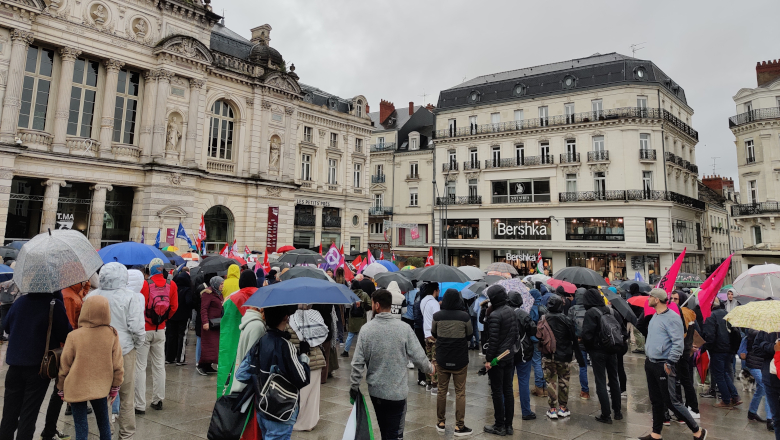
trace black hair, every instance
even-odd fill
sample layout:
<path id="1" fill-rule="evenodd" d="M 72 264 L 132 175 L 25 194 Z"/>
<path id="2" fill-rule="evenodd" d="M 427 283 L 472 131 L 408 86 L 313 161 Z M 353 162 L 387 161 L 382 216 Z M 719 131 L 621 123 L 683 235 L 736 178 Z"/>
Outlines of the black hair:
<path id="1" fill-rule="evenodd" d="M 372 301 L 379 304 L 380 308 L 383 310 L 390 309 L 392 305 L 392 293 L 385 289 L 377 289 L 372 295 Z"/>
<path id="2" fill-rule="evenodd" d="M 297 306 L 291 306 L 279 306 L 267 308 L 264 309 L 265 320 L 266 324 L 269 328 L 274 328 L 278 327 L 285 317 L 289 316 L 297 310 Z"/>

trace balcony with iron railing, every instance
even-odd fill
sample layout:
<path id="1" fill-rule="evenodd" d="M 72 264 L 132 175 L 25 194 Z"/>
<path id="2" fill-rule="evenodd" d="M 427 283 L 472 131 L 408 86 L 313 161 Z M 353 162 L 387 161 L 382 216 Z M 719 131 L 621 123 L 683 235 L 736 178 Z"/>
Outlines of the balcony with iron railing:
<path id="1" fill-rule="evenodd" d="M 313 214 L 299 213 L 295 213 L 294 218 L 294 226 L 303 226 L 314 227 L 316 223 L 316 216 Z"/>
<path id="2" fill-rule="evenodd" d="M 639 157 L 640 161 L 656 161 L 656 150 L 654 149 L 640 149 L 639 152 Z"/>
<path id="3" fill-rule="evenodd" d="M 385 175 L 383 174 L 379 175 L 372 175 L 371 178 L 371 182 L 372 184 L 385 183 Z"/>
<path id="4" fill-rule="evenodd" d="M 598 162 L 609 161 L 609 150 L 602 150 L 600 151 L 591 151 L 587 153 L 588 162 Z"/>
<path id="5" fill-rule="evenodd" d="M 468 126 L 460 128 L 448 128 L 434 131 L 434 138 L 439 139 L 450 138 L 484 134 L 526 130 L 555 126 L 561 126 L 626 118 L 657 119 L 663 119 L 685 134 L 698 141 L 698 133 L 685 123 L 667 111 L 653 108 L 637 107 L 624 107 L 613 109 L 578 113 L 567 115 L 550 116 L 543 118 L 536 118 L 513 121 Z"/>
<path id="6" fill-rule="evenodd" d="M 763 120 L 780 118 L 780 107 L 770 107 L 772 108 L 758 109 L 733 116 L 729 118 L 729 128 L 731 128 L 753 122 Z"/>
<path id="7" fill-rule="evenodd" d="M 671 152 L 665 152 L 665 161 L 680 167 L 695 174 L 698 174 L 698 166 L 678 156 Z"/>
<path id="8" fill-rule="evenodd" d="M 560 154 L 560 163 L 562 164 L 575 163 L 579 163 L 580 161 L 580 153 L 562 153 L 564 154 Z"/>
<path id="9" fill-rule="evenodd" d="M 485 169 L 502 168 L 525 166 L 529 166 L 554 165 L 554 155 L 542 155 L 540 156 L 526 156 L 498 159 L 485 159 Z"/>
<path id="10" fill-rule="evenodd" d="M 479 160 L 476 160 L 472 161 L 464 161 L 463 164 L 463 170 L 466 171 L 474 170 L 478 170 L 481 168 L 481 164 Z"/>
<path id="11" fill-rule="evenodd" d="M 340 228 L 341 226 L 341 217 L 339 217 L 323 216 L 322 221 L 322 227 L 331 228 Z"/>
<path id="12" fill-rule="evenodd" d="M 396 143 L 392 142 L 393 143 L 379 143 L 370 145 L 370 152 L 377 152 L 392 151 L 396 149 Z"/>
<path id="13" fill-rule="evenodd" d="M 769 214 L 780 214 L 780 202 L 758 202 L 760 203 L 741 204 L 732 206 L 732 216 L 736 217 L 739 216 L 745 216 Z"/>
<path id="14" fill-rule="evenodd" d="M 446 163 L 442 163 L 442 170 L 444 173 L 451 172 L 457 172 L 459 167 L 458 168 L 458 163 L 454 161 Z"/>
<path id="15" fill-rule="evenodd" d="M 393 214 L 393 210 L 392 207 L 381 207 L 373 206 L 369 208 L 369 215 L 376 216 L 388 216 Z"/>
<path id="16" fill-rule="evenodd" d="M 603 191 L 563 192 L 559 193 L 559 202 L 605 201 L 641 201 L 645 200 L 658 201 L 670 201 L 676 204 L 700 210 L 705 210 L 705 202 L 675 192 L 667 191 L 645 190 L 606 190 Z"/>
<path id="17" fill-rule="evenodd" d="M 407 180 L 418 180 L 420 179 L 419 174 L 420 173 L 408 173 L 406 177 Z"/>
<path id="18" fill-rule="evenodd" d="M 482 196 L 446 196 L 444 197 L 436 197 L 436 205 L 482 205 Z"/>

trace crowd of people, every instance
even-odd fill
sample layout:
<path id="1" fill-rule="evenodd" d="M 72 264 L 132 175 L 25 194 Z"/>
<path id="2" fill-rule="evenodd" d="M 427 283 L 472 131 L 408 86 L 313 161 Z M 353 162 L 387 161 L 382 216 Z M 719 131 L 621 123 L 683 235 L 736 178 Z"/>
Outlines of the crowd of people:
<path id="1" fill-rule="evenodd" d="M 89 280 L 55 292 L 19 292 L 11 281 L 0 284 L 0 293 L 13 296 L 12 306 L 4 310 L 1 325 L 8 337 L 6 381 L 0 439 L 32 440 L 39 411 L 53 381 L 42 436 L 44 440 L 68 439 L 56 426 L 64 401 L 67 415 L 72 415 L 77 440 L 88 438 L 87 413 L 94 413 L 101 440 L 110 440 L 115 421 L 118 439 L 136 438 L 136 415 L 164 410 L 166 364 L 174 368 L 190 365 L 201 375 L 217 375 L 216 400 L 226 397 L 245 400 L 254 395 L 251 405 L 244 405 L 242 439 L 289 439 L 294 431 L 311 431 L 318 425 L 321 388 L 339 367 L 339 358 L 350 358 L 350 398 L 357 400 L 364 379 L 382 439 L 403 439 L 409 389 L 409 369 L 417 369 L 416 384 L 437 398 L 435 428 L 440 432 L 447 430 L 446 405 L 451 381 L 455 395 L 454 434 L 457 438 L 474 433 L 465 423 L 467 378 L 472 351 L 477 351 L 491 390 L 494 420 L 482 430 L 496 436 L 513 435 L 515 414 L 514 379 L 517 374 L 521 420 L 537 420 L 531 406 L 531 395 L 547 398 L 546 419 L 557 420 L 572 416 L 569 406 L 571 370 L 579 373 L 580 399 L 591 399 L 587 370 L 591 369 L 601 413 L 594 420 L 608 424 L 622 419 L 627 382 L 623 359 L 634 343 L 636 353 L 644 353 L 647 388 L 652 408 L 652 431 L 640 440 L 660 439 L 663 427 L 675 422 L 686 425 L 696 440 L 706 440 L 707 430 L 699 426 L 699 398 L 718 398 L 717 408 L 732 408 L 743 404 L 733 382 L 743 374 L 754 378 L 757 386 L 746 417 L 774 430 L 780 408 L 780 378 L 769 370 L 780 345 L 777 334 L 731 328 L 723 316 L 739 304 L 731 291 L 726 301 L 715 300 L 705 320 L 695 299 L 682 290 L 639 292 L 636 283 L 628 286 L 627 296 L 647 296 L 647 307 L 632 308 L 633 317 L 613 306 L 599 286 L 581 286 L 573 293 L 526 281 L 523 293 L 497 284 L 466 300 L 458 289 L 440 290 L 440 283 L 412 280 L 412 288 L 404 292 L 395 281 L 380 289 L 372 278 L 360 274 L 347 282 L 342 268 L 326 274 L 355 293 L 353 304 L 302 304 L 260 308 L 245 304 L 260 288 L 275 284 L 288 268 L 274 268 L 267 274 L 259 267 L 230 265 L 225 272 L 191 274 L 187 267 L 167 271 L 162 260 L 156 259 L 136 268 L 108 262 Z M 295 400 L 282 414 L 283 402 L 270 409 L 259 398 L 264 384 L 277 380 Z M 694 354 L 706 351 L 710 357 L 710 390 L 697 396 Z M 43 353 L 62 348 L 58 377 L 50 378 L 40 372 Z M 194 360 L 185 359 L 187 336 L 193 326 L 197 340 Z M 766 420 L 757 414 L 762 399 L 766 399 Z M 148 408 L 146 385 L 150 373 L 152 386 Z M 745 373 L 736 374 L 737 356 Z"/>

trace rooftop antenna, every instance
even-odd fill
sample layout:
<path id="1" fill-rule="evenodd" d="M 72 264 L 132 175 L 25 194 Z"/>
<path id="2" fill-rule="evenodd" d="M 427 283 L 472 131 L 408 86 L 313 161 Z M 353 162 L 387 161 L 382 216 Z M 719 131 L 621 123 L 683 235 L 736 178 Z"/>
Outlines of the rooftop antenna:
<path id="1" fill-rule="evenodd" d="M 423 98 L 423 105 L 425 105 L 427 103 L 426 98 L 429 95 L 425 93 L 425 90 L 424 90 L 422 95 L 417 95 L 420 96 Z"/>
<path id="2" fill-rule="evenodd" d="M 639 43 L 631 44 L 630 47 L 632 51 L 632 57 L 635 57 L 636 52 L 640 50 L 644 49 L 644 46 L 640 46 L 647 43 L 645 42 L 641 42 L 643 43 Z"/>
<path id="3" fill-rule="evenodd" d="M 467 76 L 464 75 L 462 82 L 465 82 L 467 77 Z"/>
<path id="4" fill-rule="evenodd" d="M 715 175 L 716 173 L 716 159 L 721 158 L 719 157 L 711 157 L 713 163 L 712 168 L 712 174 Z M 705 146 L 706 148 L 706 145 Z"/>

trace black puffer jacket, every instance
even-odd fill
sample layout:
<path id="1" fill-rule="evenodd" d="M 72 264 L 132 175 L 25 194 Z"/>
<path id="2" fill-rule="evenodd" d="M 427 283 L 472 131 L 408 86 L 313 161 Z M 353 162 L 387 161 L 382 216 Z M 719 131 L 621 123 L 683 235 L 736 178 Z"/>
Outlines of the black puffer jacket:
<path id="1" fill-rule="evenodd" d="M 583 304 L 586 309 L 581 335 L 583 344 L 588 352 L 595 352 L 606 353 L 607 351 L 601 345 L 600 341 L 601 319 L 602 314 L 610 314 L 610 310 L 605 304 L 604 300 L 600 293 L 594 289 L 588 289 L 583 298 Z M 624 338 L 625 336 L 625 323 L 620 313 L 614 313 L 613 315 L 624 330 Z"/>
<path id="2" fill-rule="evenodd" d="M 502 286 L 494 285 L 489 288 L 487 293 L 492 306 L 492 311 L 485 321 L 485 329 L 488 338 L 485 353 L 487 362 L 491 361 L 506 350 L 510 350 L 510 355 L 502 359 L 498 365 L 502 367 L 512 366 L 514 362 L 514 348 L 518 335 L 518 326 L 516 317 L 513 310 L 507 304 L 507 295 L 506 291 Z"/>
<path id="3" fill-rule="evenodd" d="M 529 362 L 533 355 L 533 342 L 530 338 L 536 334 L 537 328 L 536 323 L 534 323 L 529 314 L 521 308 L 523 301 L 521 294 L 515 291 L 510 291 L 508 295 L 508 305 L 513 308 L 518 324 L 518 339 L 520 343 L 516 345 L 515 364 Z"/>
<path id="4" fill-rule="evenodd" d="M 707 351 L 714 353 L 731 353 L 729 325 L 724 318 L 727 313 L 725 309 L 719 308 L 712 311 L 711 316 L 704 321 L 703 332 L 702 336 L 706 342 L 705 347 Z"/>
<path id="5" fill-rule="evenodd" d="M 747 354 L 745 359 L 745 363 L 748 369 L 761 369 L 763 364 L 763 358 L 760 353 L 758 349 L 758 344 L 754 343 L 759 332 L 755 330 L 749 329 L 747 335 Z"/>
<path id="6" fill-rule="evenodd" d="M 774 333 L 759 332 L 754 339 L 754 349 L 759 356 L 763 359 L 762 368 L 762 380 L 764 384 L 776 388 L 780 388 L 780 380 L 776 374 L 770 374 L 770 363 L 773 362 L 775 351 L 774 347 L 779 337 L 780 339 L 780 334 Z"/>
<path id="7" fill-rule="evenodd" d="M 556 350 L 554 355 L 542 355 L 546 358 L 565 363 L 571 362 L 574 354 L 577 353 L 578 363 L 582 364 L 581 355 L 580 351 L 576 349 L 578 344 L 573 320 L 562 313 L 563 309 L 563 300 L 556 295 L 550 298 L 547 305 L 548 311 L 546 319 L 552 331 L 556 341 Z"/>
<path id="8" fill-rule="evenodd" d="M 470 314 L 462 310 L 462 299 L 460 293 L 454 289 L 449 289 L 444 295 L 440 311 L 433 314 L 431 334 L 436 340 L 435 344 L 437 365 L 446 370 L 459 370 L 468 365 L 469 361 L 468 350 L 468 341 L 473 333 Z"/>
<path id="9" fill-rule="evenodd" d="M 192 280 L 189 273 L 182 271 L 173 278 L 173 282 L 177 285 L 178 301 L 179 306 L 174 314 L 170 319 L 172 321 L 186 321 L 191 318 L 192 305 L 193 301 L 192 286 Z"/>

